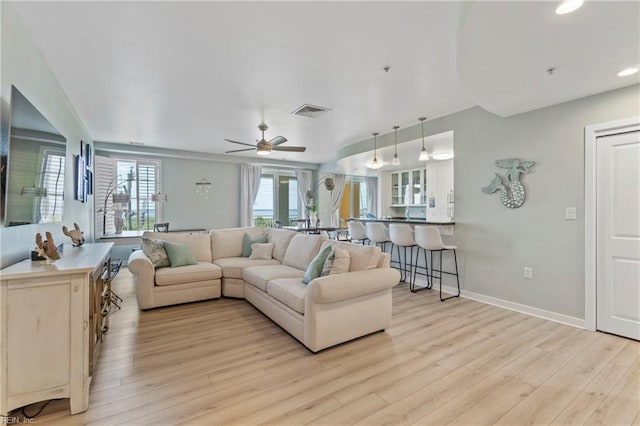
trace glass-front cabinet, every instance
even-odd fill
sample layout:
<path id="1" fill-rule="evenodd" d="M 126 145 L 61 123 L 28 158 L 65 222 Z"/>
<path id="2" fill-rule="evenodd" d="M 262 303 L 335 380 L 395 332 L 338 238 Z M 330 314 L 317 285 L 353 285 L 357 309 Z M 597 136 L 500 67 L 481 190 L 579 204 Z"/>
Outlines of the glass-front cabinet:
<path id="1" fill-rule="evenodd" d="M 409 171 L 400 172 L 401 182 L 401 188 L 402 200 L 401 204 L 411 204 L 410 186 L 410 182 L 409 180 L 410 176 Z"/>
<path id="2" fill-rule="evenodd" d="M 391 204 L 394 205 L 398 204 L 402 204 L 402 198 L 400 194 L 399 181 L 399 174 L 397 173 L 392 173 L 391 176 Z"/>
<path id="3" fill-rule="evenodd" d="M 427 192 L 426 183 L 426 169 L 412 169 L 410 170 L 403 170 L 391 173 L 390 177 L 391 185 L 391 206 L 409 206 L 426 205 Z"/>
<path id="4" fill-rule="evenodd" d="M 421 188 L 422 186 L 421 181 L 422 183 L 421 175 L 424 175 L 419 168 L 411 171 L 411 203 L 409 204 L 424 204 L 422 194 Z"/>

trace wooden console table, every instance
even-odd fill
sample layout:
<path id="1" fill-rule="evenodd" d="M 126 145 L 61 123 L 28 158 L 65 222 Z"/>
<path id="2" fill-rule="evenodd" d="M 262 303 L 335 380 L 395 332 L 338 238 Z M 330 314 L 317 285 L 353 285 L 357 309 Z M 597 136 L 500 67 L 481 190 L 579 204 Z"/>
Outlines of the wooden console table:
<path id="1" fill-rule="evenodd" d="M 111 269 L 110 254 L 113 243 L 96 243 L 76 247 L 64 245 L 61 258 L 52 264 L 41 261 L 24 260 L 0 271 L 0 415 L 7 416 L 10 410 L 35 402 L 55 398 L 70 398 L 71 413 L 75 414 L 87 410 L 89 401 L 89 387 L 100 343 L 108 327 Z"/>

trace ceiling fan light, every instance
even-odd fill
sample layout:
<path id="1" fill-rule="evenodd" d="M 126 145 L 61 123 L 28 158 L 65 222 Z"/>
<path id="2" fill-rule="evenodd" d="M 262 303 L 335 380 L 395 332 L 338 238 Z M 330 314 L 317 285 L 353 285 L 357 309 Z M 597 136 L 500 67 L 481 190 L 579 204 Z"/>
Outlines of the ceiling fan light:
<path id="1" fill-rule="evenodd" d="M 269 150 L 263 149 L 259 149 L 256 151 L 257 155 L 266 156 L 270 155 L 271 151 Z"/>
<path id="2" fill-rule="evenodd" d="M 419 157 L 419 161 L 427 161 L 429 160 L 429 156 L 427 152 L 426 148 L 423 147 L 420 153 Z"/>

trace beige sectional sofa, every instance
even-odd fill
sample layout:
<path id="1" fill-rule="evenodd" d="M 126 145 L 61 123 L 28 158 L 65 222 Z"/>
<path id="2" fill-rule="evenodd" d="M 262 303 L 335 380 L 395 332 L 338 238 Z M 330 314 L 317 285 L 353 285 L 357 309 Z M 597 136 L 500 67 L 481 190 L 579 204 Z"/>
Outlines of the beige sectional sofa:
<path id="1" fill-rule="evenodd" d="M 391 290 L 400 280 L 399 273 L 389 265 L 389 255 L 381 252 L 379 248 L 329 240 L 324 236 L 299 234 L 291 230 L 251 227 L 213 230 L 208 234 L 145 233 L 146 237 L 187 244 L 198 262 L 194 265 L 156 269 L 141 249 L 130 255 L 128 266 L 135 278 L 137 300 L 141 309 L 146 309 L 225 296 L 245 299 L 314 352 L 386 328 L 391 320 L 392 299 Z M 322 276 L 303 284 L 302 279 L 308 266 L 317 254 L 329 244 L 349 253 L 350 261 L 349 272 Z M 252 259 L 241 256 L 245 232 L 254 238 L 266 234 L 268 242 L 274 244 L 272 259 Z"/>

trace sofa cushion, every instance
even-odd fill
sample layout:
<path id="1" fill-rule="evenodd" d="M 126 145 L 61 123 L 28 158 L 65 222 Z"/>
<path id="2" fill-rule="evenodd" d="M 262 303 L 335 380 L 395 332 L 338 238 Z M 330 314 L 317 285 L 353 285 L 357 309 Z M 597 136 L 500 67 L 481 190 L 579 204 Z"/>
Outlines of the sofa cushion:
<path id="1" fill-rule="evenodd" d="M 294 236 L 299 234 L 297 232 L 287 229 L 283 229 L 271 228 L 267 229 L 268 243 L 274 243 L 273 258 L 278 260 L 279 262 L 283 261 L 286 251 L 289 245 L 291 240 Z"/>
<path id="2" fill-rule="evenodd" d="M 325 262 L 322 273 L 323 276 L 340 274 L 349 272 L 351 259 L 349 252 L 338 247 L 333 247 L 332 246 L 333 250 Z"/>
<path id="3" fill-rule="evenodd" d="M 248 257 L 251 259 L 264 259 L 268 260 L 273 258 L 272 256 L 274 245 L 273 243 L 255 243 L 251 245 L 251 255 Z"/>
<path id="4" fill-rule="evenodd" d="M 334 250 L 332 246 L 327 246 L 323 249 L 316 255 L 307 268 L 303 277 L 302 282 L 303 284 L 307 284 L 312 281 L 312 280 L 321 276 L 323 271 L 324 264 L 331 253 Z"/>
<path id="5" fill-rule="evenodd" d="M 287 249 L 282 262 L 285 265 L 291 266 L 298 269 L 305 270 L 319 251 L 321 244 L 328 238 L 321 235 L 308 235 L 298 234 L 293 237 Z"/>
<path id="6" fill-rule="evenodd" d="M 267 294 L 299 313 L 304 315 L 305 307 L 305 293 L 308 287 L 298 278 L 284 278 L 270 281 L 267 288 Z"/>
<path id="7" fill-rule="evenodd" d="M 209 234 L 205 233 L 195 233 L 191 234 L 181 233 L 169 233 L 147 232 L 149 231 L 143 233 L 143 237 L 146 237 L 160 240 L 184 244 L 188 245 L 192 252 L 198 262 L 211 262 L 212 259 L 211 254 L 211 243 Z"/>
<path id="8" fill-rule="evenodd" d="M 276 265 L 280 263 L 273 259 L 266 260 L 262 259 L 253 259 L 242 257 L 230 257 L 228 258 L 222 258 L 218 259 L 213 262 L 222 268 L 222 276 L 226 278 L 237 278 L 242 279 L 244 269 L 254 266 L 267 265 Z"/>
<path id="9" fill-rule="evenodd" d="M 157 268 L 170 266 L 169 258 L 164 247 L 163 241 L 146 237 L 142 237 L 142 249 L 144 253 L 151 261 L 154 267 Z"/>
<path id="10" fill-rule="evenodd" d="M 285 265 L 276 264 L 278 265 L 253 266 L 244 270 L 243 277 L 245 282 L 265 292 L 267 291 L 267 284 L 274 279 L 285 278 L 296 278 L 299 280 L 304 276 L 305 271 Z"/>
<path id="11" fill-rule="evenodd" d="M 243 237 L 242 257 L 250 257 L 252 253 L 252 245 L 258 243 L 267 243 L 267 235 L 261 235 L 253 238 L 250 234 L 245 233 Z"/>
<path id="12" fill-rule="evenodd" d="M 379 247 L 373 246 L 365 246 L 353 243 L 328 240 L 323 243 L 321 249 L 329 245 L 335 247 L 348 251 L 351 258 L 349 270 L 351 272 L 377 268 L 382 253 Z"/>
<path id="13" fill-rule="evenodd" d="M 197 264 L 197 261 L 195 257 L 192 253 L 188 245 L 180 243 L 176 243 L 168 241 L 164 241 L 164 247 L 167 253 L 172 268 L 177 267 Z"/>
<path id="14" fill-rule="evenodd" d="M 210 231 L 210 239 L 212 258 L 214 260 L 221 258 L 234 257 L 241 257 L 243 250 L 243 239 L 245 232 L 254 238 L 264 234 L 264 228 L 258 227 L 243 227 L 241 228 L 234 228 L 214 230 Z"/>
<path id="15" fill-rule="evenodd" d="M 155 285 L 162 286 L 180 284 L 202 281 L 220 279 L 222 276 L 221 268 L 216 265 L 209 262 L 200 262 L 194 265 L 183 266 L 174 268 L 161 268 L 156 270 L 155 277 Z"/>

